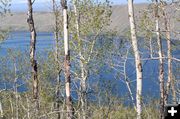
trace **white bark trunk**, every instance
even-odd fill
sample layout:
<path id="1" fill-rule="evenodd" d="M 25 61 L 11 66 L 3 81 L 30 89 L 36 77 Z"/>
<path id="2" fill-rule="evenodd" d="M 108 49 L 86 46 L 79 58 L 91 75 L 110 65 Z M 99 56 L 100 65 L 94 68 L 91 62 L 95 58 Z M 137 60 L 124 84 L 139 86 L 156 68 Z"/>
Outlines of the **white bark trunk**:
<path id="1" fill-rule="evenodd" d="M 61 4 L 63 8 L 63 17 L 64 33 L 64 42 L 65 58 L 65 63 L 64 61 L 65 67 L 65 81 L 66 85 L 65 83 L 66 93 L 66 103 L 67 113 L 67 117 L 65 118 L 69 119 L 73 119 L 74 117 L 74 113 L 72 104 L 71 93 L 71 87 L 70 82 L 71 84 L 70 71 L 70 57 L 69 46 L 68 31 L 68 21 L 67 6 L 67 1 L 65 0 L 61 0 Z"/>
<path id="2" fill-rule="evenodd" d="M 164 103 L 165 105 L 164 101 L 165 97 L 164 99 L 164 66 L 163 57 L 162 46 L 162 42 L 160 33 L 159 20 L 158 8 L 159 10 L 158 5 L 158 0 L 154 1 L 156 2 L 155 5 L 156 5 L 155 8 L 155 15 L 156 31 L 157 41 L 158 47 L 159 63 L 159 76 L 160 92 L 160 118 L 163 119 L 164 119 Z"/>
<path id="3" fill-rule="evenodd" d="M 69 47 L 68 34 L 68 20 L 67 16 L 68 18 L 67 13 L 67 9 L 63 9 L 63 15 L 64 21 L 63 19 L 64 23 L 64 44 L 65 56 L 68 56 L 69 54 Z M 70 83 L 68 82 L 66 82 L 66 96 L 69 97 L 70 95 Z"/>
<path id="4" fill-rule="evenodd" d="M 136 99 L 137 116 L 137 119 L 141 119 L 142 111 L 142 66 L 140 58 L 140 54 L 139 53 L 137 40 L 136 29 L 135 25 L 134 12 L 133 0 L 128 0 L 128 4 L 129 18 L 131 32 L 132 44 L 135 57 L 136 72 L 137 84 Z"/>
<path id="5" fill-rule="evenodd" d="M 68 18 L 67 13 L 67 9 L 63 9 L 64 23 L 64 43 L 65 55 L 66 55 L 70 54 L 68 53 L 69 49 L 69 45 L 68 36 L 68 20 L 67 16 Z"/>
<path id="6" fill-rule="evenodd" d="M 36 31 L 34 23 L 33 14 L 33 9 L 32 4 L 33 6 L 34 0 L 32 3 L 32 0 L 28 0 L 28 15 L 27 22 L 29 26 L 30 34 L 31 32 L 30 47 L 30 60 L 32 69 L 32 73 L 33 87 L 33 97 L 35 105 L 35 110 L 34 112 L 35 114 L 36 119 L 39 113 L 39 86 L 38 73 L 37 62 L 35 57 L 36 45 Z"/>
<path id="7" fill-rule="evenodd" d="M 2 104 L 0 100 L 0 109 L 1 117 L 2 119 L 4 115 L 3 110 Z"/>

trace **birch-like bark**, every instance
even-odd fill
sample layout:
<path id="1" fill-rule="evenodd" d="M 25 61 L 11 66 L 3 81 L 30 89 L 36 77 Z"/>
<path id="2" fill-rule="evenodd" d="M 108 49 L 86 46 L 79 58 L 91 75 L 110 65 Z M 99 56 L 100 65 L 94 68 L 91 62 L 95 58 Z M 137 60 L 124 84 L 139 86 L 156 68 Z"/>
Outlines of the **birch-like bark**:
<path id="1" fill-rule="evenodd" d="M 131 32 L 132 44 L 135 58 L 136 72 L 137 84 L 136 99 L 136 107 L 137 115 L 137 119 L 141 119 L 142 117 L 141 118 L 142 112 L 142 66 L 139 52 L 138 48 L 137 37 L 135 23 L 134 15 L 134 11 L 133 0 L 128 0 L 128 7 L 129 19 Z"/>
<path id="2" fill-rule="evenodd" d="M 164 119 L 164 103 L 165 105 L 164 100 L 164 63 L 163 58 L 162 45 L 162 41 L 160 33 L 159 21 L 159 17 L 158 10 L 159 12 L 158 8 L 159 10 L 158 0 L 156 0 L 155 3 L 155 15 L 156 31 L 157 41 L 158 47 L 159 63 L 159 77 L 160 93 L 160 118 L 163 119 Z"/>
<path id="3" fill-rule="evenodd" d="M 0 115 L 1 113 L 0 117 L 3 118 L 4 116 L 2 104 L 0 99 Z"/>
<path id="4" fill-rule="evenodd" d="M 83 62 L 84 58 L 83 58 L 81 50 L 82 50 L 82 44 L 80 36 L 80 32 L 79 25 L 80 18 L 77 10 L 77 6 L 76 6 L 78 2 L 78 0 L 73 0 L 74 11 L 75 15 L 75 20 L 76 30 L 78 42 L 79 50 L 79 54 L 80 60 L 79 60 L 81 72 L 81 76 L 80 85 L 81 89 L 80 90 L 81 93 L 80 96 L 81 94 L 80 98 L 82 109 L 82 118 L 85 119 L 87 118 L 86 114 L 87 108 L 87 103 L 86 88 L 87 88 L 86 83 L 87 77 L 85 71 L 85 67 Z"/>
<path id="5" fill-rule="evenodd" d="M 27 21 L 29 26 L 30 34 L 31 32 L 30 45 L 30 59 L 32 70 L 33 87 L 33 98 L 35 102 L 35 112 L 38 113 L 39 107 L 39 98 L 38 100 L 39 96 L 38 79 L 37 64 L 37 62 L 35 58 L 36 42 L 36 32 L 34 24 L 33 15 L 33 10 L 32 6 L 33 4 L 31 0 L 28 0 L 28 16 Z"/>
<path id="6" fill-rule="evenodd" d="M 65 63 L 64 61 L 65 67 L 65 84 L 66 82 L 65 86 L 66 90 L 65 88 L 66 92 L 66 101 L 67 115 L 67 119 L 71 119 L 75 118 L 73 116 L 74 113 L 72 104 L 71 93 L 71 87 L 70 82 L 71 84 L 70 71 L 70 55 L 69 46 L 68 31 L 68 21 L 67 6 L 67 1 L 65 0 L 61 0 L 61 4 L 63 9 L 63 16 L 64 32 L 64 41 L 65 57 Z"/>
<path id="7" fill-rule="evenodd" d="M 171 42 L 170 27 L 170 19 L 168 19 L 168 17 L 165 11 L 162 13 L 164 14 L 165 28 L 166 33 L 167 45 L 167 49 L 168 65 L 168 79 L 166 87 L 167 87 L 165 95 L 165 104 L 169 103 L 168 102 L 168 98 L 170 89 L 170 85 L 172 89 L 173 103 L 176 104 L 177 104 L 176 98 L 176 94 L 175 90 L 174 81 L 172 75 L 172 53 Z"/>

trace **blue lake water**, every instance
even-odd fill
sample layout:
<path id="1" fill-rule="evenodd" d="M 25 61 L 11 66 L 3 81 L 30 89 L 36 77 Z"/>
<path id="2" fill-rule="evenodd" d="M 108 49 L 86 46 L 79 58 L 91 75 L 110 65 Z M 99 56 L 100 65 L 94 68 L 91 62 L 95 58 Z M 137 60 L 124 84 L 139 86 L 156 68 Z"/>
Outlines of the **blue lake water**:
<path id="1" fill-rule="evenodd" d="M 2 41 L 0 48 L 1 46 L 1 51 L 0 55 L 4 54 L 5 52 L 6 54 L 6 50 L 10 48 L 12 49 L 21 50 L 23 51 L 25 49 L 29 49 L 30 43 L 30 33 L 26 32 L 14 32 L 10 33 L 8 38 L 3 43 Z M 43 32 L 42 34 L 41 32 L 37 34 L 37 48 L 38 52 L 40 49 L 40 51 L 46 49 L 52 48 L 54 44 L 53 39 L 53 33 Z"/>
<path id="2" fill-rule="evenodd" d="M 150 60 L 148 61 L 143 61 L 143 95 L 144 97 L 148 96 L 155 97 L 159 97 L 159 93 L 158 68 L 158 61 L 156 60 Z M 15 51 L 17 50 L 22 51 L 22 52 L 27 50 L 28 51 L 30 43 L 30 33 L 26 32 L 11 32 L 7 40 L 3 41 L 0 45 L 0 55 L 1 57 L 6 55 L 9 48 L 14 50 Z M 118 90 L 118 94 L 119 96 L 124 95 L 127 93 L 127 88 L 125 83 L 120 79 L 115 78 L 114 76 L 117 72 L 112 70 L 110 73 L 105 72 L 105 70 L 102 70 L 96 78 L 103 80 L 110 80 L 115 84 L 117 88 L 113 90 Z M 40 56 L 42 52 L 46 52 L 48 50 L 52 50 L 53 46 L 54 46 L 53 33 L 50 33 L 45 32 L 41 33 L 37 33 L 37 51 L 39 51 Z M 132 82 L 131 83 L 134 96 L 135 96 L 136 84 L 135 76 L 136 77 L 134 65 L 134 61 L 131 59 L 130 58 L 127 62 L 127 68 L 126 66 L 127 74 L 127 75 Z M 180 50 L 177 50 L 173 52 L 173 56 L 179 58 L 180 58 Z M 167 70 L 165 70 L 165 75 L 167 75 Z M 175 71 L 175 69 L 177 65 L 172 65 L 175 67 L 174 69 Z M 1 83 L 0 87 L 2 88 L 3 86 Z M 95 81 L 95 79 L 93 80 L 93 79 L 90 81 Z"/>

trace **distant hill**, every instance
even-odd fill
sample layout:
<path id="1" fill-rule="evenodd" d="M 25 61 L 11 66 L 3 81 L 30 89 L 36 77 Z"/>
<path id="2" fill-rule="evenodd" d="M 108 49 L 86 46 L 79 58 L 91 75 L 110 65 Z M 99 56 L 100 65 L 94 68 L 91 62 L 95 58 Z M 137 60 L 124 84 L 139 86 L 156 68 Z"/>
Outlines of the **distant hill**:
<path id="1" fill-rule="evenodd" d="M 127 5 L 115 5 L 117 6 L 113 6 L 112 9 L 111 23 L 109 28 L 117 30 L 118 33 L 122 35 L 129 28 L 128 13 Z M 0 18 L 0 28 L 10 28 L 14 31 L 26 31 L 28 30 L 28 26 L 26 22 L 27 15 L 25 14 L 27 13 L 13 13 L 13 15 L 12 16 L 8 16 L 4 18 Z M 35 12 L 34 15 L 35 24 L 37 31 L 51 31 L 53 30 L 54 18 L 52 13 L 48 12 Z M 137 19 L 139 16 L 139 12 L 148 7 L 148 5 L 146 4 L 136 4 L 135 7 L 135 15 Z M 174 22 L 173 25 L 174 26 L 176 30 L 180 31 L 180 22 Z M 180 16 L 180 13 L 177 15 Z"/>
<path id="2" fill-rule="evenodd" d="M 12 16 L 8 15 L 7 17 L 3 18 L 0 19 L 1 23 L 0 21 L 0 27 L 3 28 L 11 28 L 11 30 L 16 31 L 28 31 L 28 25 L 26 21 L 27 19 L 27 13 L 13 13 L 13 15 Z M 34 13 L 34 17 L 35 25 L 37 29 L 37 31 L 52 31 L 54 18 L 52 13 L 46 12 L 37 12 L 39 13 Z"/>

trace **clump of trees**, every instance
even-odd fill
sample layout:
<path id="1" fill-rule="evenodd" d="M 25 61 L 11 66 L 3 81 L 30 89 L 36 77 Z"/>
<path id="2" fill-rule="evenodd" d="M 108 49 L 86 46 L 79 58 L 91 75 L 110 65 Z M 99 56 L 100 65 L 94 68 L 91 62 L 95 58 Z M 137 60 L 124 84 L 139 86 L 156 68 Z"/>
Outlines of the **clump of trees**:
<path id="1" fill-rule="evenodd" d="M 130 36 L 119 36 L 116 31 L 109 28 L 111 21 L 112 7 L 110 1 L 106 0 L 102 2 L 94 0 L 73 0 L 69 1 L 65 0 L 52 0 L 52 13 L 54 17 L 54 38 L 55 44 L 52 50 L 46 52 L 47 55 L 37 55 L 36 42 L 38 33 L 36 31 L 36 23 L 33 16 L 33 5 L 37 0 L 27 0 L 28 5 L 27 22 L 30 34 L 30 47 L 29 51 L 16 51 L 9 49 L 7 55 L 0 57 L 0 75 L 3 86 L 0 91 L 0 108 L 1 118 L 8 119 L 12 118 L 21 119 L 66 119 L 106 119 L 110 118 L 115 119 L 135 118 L 140 119 L 164 119 L 163 113 L 165 109 L 165 104 L 172 103 L 177 103 L 177 98 L 180 94 L 178 88 L 179 84 L 175 85 L 178 77 L 173 68 L 173 63 L 179 63 L 180 60 L 172 56 L 173 50 L 172 45 L 176 47 L 175 40 L 171 37 L 178 34 L 171 25 L 171 17 L 168 13 L 170 8 L 173 8 L 174 12 L 179 11 L 177 6 L 178 1 L 169 2 L 160 0 L 156 0 L 150 3 L 149 7 L 142 11 L 138 20 L 135 17 L 134 5 L 133 0 L 128 0 L 128 13 L 130 28 Z M 143 70 L 145 66 L 145 62 L 151 60 L 155 60 L 159 61 L 158 66 L 159 67 L 157 81 L 159 84 L 159 91 L 160 97 L 157 99 L 150 99 L 149 104 L 145 104 L 145 98 L 142 94 L 144 88 L 143 83 L 145 80 Z M 8 0 L 1 1 L 3 6 L 0 10 L 1 15 L 5 15 L 9 9 L 10 4 Z M 134 65 L 135 78 L 131 78 L 128 74 L 127 70 L 129 61 Z M 120 96 L 118 92 L 124 92 L 118 88 L 120 84 L 127 86 L 127 95 Z M 134 79 L 136 83 L 134 88 L 133 85 Z M 163 46 L 164 41 L 167 45 Z M 112 79 L 118 79 L 117 82 Z M 148 55 L 150 57 L 143 57 Z M 134 98 L 136 94 L 136 100 Z"/>

